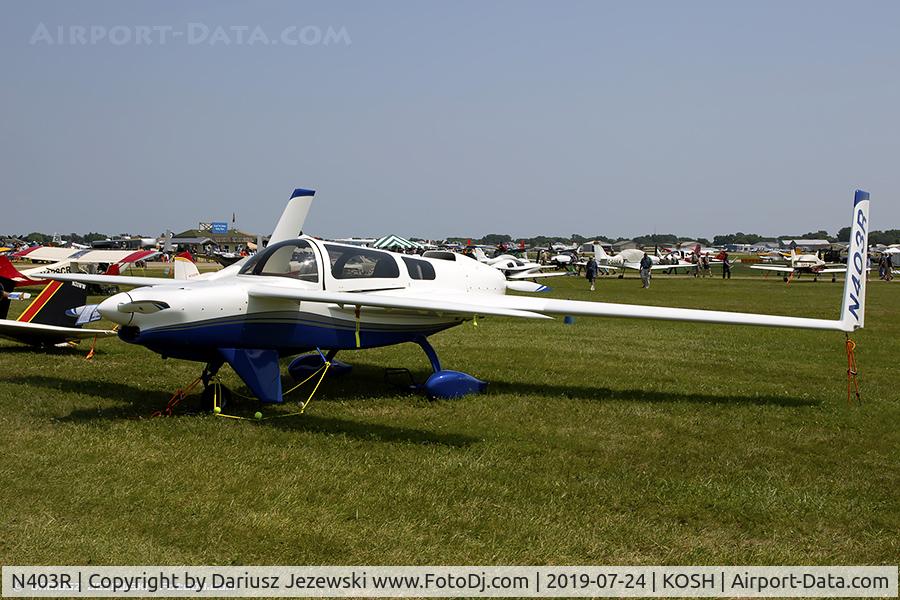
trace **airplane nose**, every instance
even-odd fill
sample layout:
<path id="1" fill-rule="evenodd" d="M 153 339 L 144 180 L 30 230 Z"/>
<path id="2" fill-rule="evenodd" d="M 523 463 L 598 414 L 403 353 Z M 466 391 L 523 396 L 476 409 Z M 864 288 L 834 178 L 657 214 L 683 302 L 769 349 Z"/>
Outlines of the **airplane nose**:
<path id="1" fill-rule="evenodd" d="M 104 300 L 98 305 L 97 310 L 104 318 L 121 325 L 128 325 L 133 317 L 133 313 L 124 313 L 119 311 L 118 306 L 131 302 L 131 298 L 128 294 L 123 292 L 114 295 Z"/>

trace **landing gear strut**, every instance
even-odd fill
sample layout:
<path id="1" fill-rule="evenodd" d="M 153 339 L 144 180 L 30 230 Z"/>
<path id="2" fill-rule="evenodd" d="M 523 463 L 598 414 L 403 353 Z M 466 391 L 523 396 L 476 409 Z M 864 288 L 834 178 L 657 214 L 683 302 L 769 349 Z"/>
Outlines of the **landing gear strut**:
<path id="1" fill-rule="evenodd" d="M 433 372 L 421 387 L 429 397 L 446 399 L 451 398 L 457 398 L 471 394 L 484 392 L 487 388 L 487 382 L 482 381 L 468 374 L 451 370 L 443 370 L 436 352 L 424 336 L 423 336 L 415 340 L 425 353 L 431 364 Z"/>
<path id="2" fill-rule="evenodd" d="M 220 409 L 226 406 L 231 398 L 231 394 L 230 390 L 220 383 L 212 381 L 225 362 L 221 360 L 208 362 L 205 366 L 201 378 L 204 388 L 201 395 L 200 406 L 201 411 L 208 412 L 213 412 L 217 407 Z"/>

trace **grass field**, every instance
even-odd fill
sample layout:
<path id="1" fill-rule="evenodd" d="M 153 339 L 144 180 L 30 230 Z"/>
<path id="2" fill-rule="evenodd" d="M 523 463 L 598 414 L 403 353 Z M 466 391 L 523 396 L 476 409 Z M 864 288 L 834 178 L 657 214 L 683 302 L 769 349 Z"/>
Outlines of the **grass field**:
<path id="1" fill-rule="evenodd" d="M 488 394 L 436 403 L 393 389 L 383 381 L 384 367 L 409 367 L 420 380 L 427 375 L 427 358 L 413 345 L 339 355 L 356 366 L 349 378 L 327 380 L 304 416 L 252 422 L 183 414 L 168 418 L 150 418 L 175 389 L 199 375 L 200 364 L 161 359 L 147 350 L 112 340 L 102 341 L 93 361 L 84 360 L 85 349 L 41 353 L 0 341 L 0 564 L 896 564 L 900 551 L 900 285 L 870 282 L 865 329 L 857 334 L 863 406 L 846 405 L 844 338 L 838 333 L 580 318 L 573 324 L 483 319 L 431 338 L 446 367 L 467 371 L 492 383 Z M 730 281 L 656 277 L 648 292 L 634 279 L 602 279 L 592 295 L 581 278 L 557 278 L 553 296 L 836 318 L 841 290 L 840 284 L 738 278 Z M 240 390 L 238 379 L 225 368 L 225 383 Z M 269 415 L 291 409 L 265 408 Z"/>

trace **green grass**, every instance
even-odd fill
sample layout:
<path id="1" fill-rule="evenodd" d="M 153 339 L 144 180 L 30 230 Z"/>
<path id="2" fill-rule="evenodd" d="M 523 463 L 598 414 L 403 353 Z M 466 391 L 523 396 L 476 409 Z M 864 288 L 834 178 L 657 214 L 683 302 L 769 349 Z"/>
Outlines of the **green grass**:
<path id="1" fill-rule="evenodd" d="M 434 403 L 390 388 L 382 379 L 385 367 L 409 367 L 420 380 L 427 375 L 427 359 L 412 345 L 339 355 L 356 366 L 349 378 L 327 380 L 304 416 L 252 422 L 182 414 L 172 418 L 150 418 L 175 389 L 199 375 L 200 364 L 161 359 L 147 350 L 112 340 L 101 342 L 94 361 L 84 361 L 85 350 L 38 352 L 0 341 L 0 561 L 4 564 L 491 564 L 895 564 L 900 553 L 900 448 L 897 365 L 900 352 L 900 286 L 870 282 L 866 329 L 855 335 L 862 374 L 863 406 L 847 406 L 845 391 L 846 358 L 840 333 L 579 318 L 574 325 L 486 318 L 432 337 L 446 367 L 463 370 L 492 382 L 488 394 Z M 656 277 L 648 292 L 635 279 L 602 279 L 592 295 L 582 279 L 557 278 L 553 296 L 835 318 L 841 285 L 743 278 L 730 281 Z M 238 379 L 226 368 L 225 383 L 240 390 Z"/>

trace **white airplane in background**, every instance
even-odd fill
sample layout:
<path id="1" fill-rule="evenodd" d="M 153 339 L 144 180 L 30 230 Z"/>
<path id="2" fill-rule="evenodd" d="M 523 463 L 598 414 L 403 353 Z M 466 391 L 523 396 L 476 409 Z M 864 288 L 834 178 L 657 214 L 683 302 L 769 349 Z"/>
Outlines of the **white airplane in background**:
<path id="1" fill-rule="evenodd" d="M 813 274 L 814 281 L 818 281 L 818 276 L 824 274 L 831 274 L 831 281 L 836 282 L 836 273 L 846 273 L 847 266 L 840 263 L 827 263 L 814 254 L 800 254 L 795 248 L 788 257 L 789 263 L 785 265 L 766 264 L 762 265 L 751 265 L 751 269 L 761 270 L 769 272 L 777 272 L 783 274 L 783 281 L 788 283 L 795 277 L 805 274 Z"/>
<path id="2" fill-rule="evenodd" d="M 142 345 L 163 356 L 206 363 L 201 379 L 209 390 L 214 375 L 227 362 L 261 402 L 283 402 L 279 358 L 314 351 L 296 358 L 288 368 L 291 375 L 325 367 L 340 350 L 355 350 L 411 342 L 419 344 L 428 356 L 434 372 L 422 386 L 431 397 L 457 397 L 484 390 L 487 384 L 465 373 L 443 369 L 427 337 L 479 316 L 500 316 L 543 320 L 555 315 L 637 318 L 814 329 L 851 332 L 864 325 L 866 279 L 864 271 L 868 233 L 869 193 L 856 191 L 852 213 L 850 259 L 852 270 L 845 283 L 839 319 L 828 319 L 569 300 L 507 295 L 508 283 L 500 270 L 451 252 L 431 257 L 406 256 L 378 250 L 322 241 L 300 233 L 315 192 L 298 188 L 294 192 L 273 233 L 269 247 L 244 262 L 187 281 L 158 280 L 148 284 L 147 278 L 69 274 L 51 275 L 56 280 L 143 286 L 105 299 L 96 309 L 106 318 L 119 324 L 119 337 L 126 342 Z"/>
<path id="3" fill-rule="evenodd" d="M 473 259 L 499 270 L 511 281 L 568 275 L 566 272 L 543 272 L 544 269 L 553 268 L 555 265 L 544 265 L 531 261 L 521 259 L 509 254 L 501 254 L 492 258 L 487 257 L 482 248 L 476 246 L 472 249 Z M 530 289 L 518 289 L 517 291 L 544 291 L 547 289 L 531 289 L 531 286 L 523 286 Z M 429 252 L 425 252 L 424 256 L 429 256 Z"/>
<path id="4" fill-rule="evenodd" d="M 644 256 L 645 252 L 637 249 L 626 249 L 611 257 L 600 244 L 586 244 L 581 247 L 592 246 L 594 255 L 600 269 L 608 272 L 619 270 L 640 270 L 640 262 Z M 681 259 L 674 256 L 670 259 L 648 254 L 652 262 L 651 271 L 658 271 L 676 268 L 693 268 L 695 264 Z M 624 276 L 620 273 L 619 278 Z"/>

